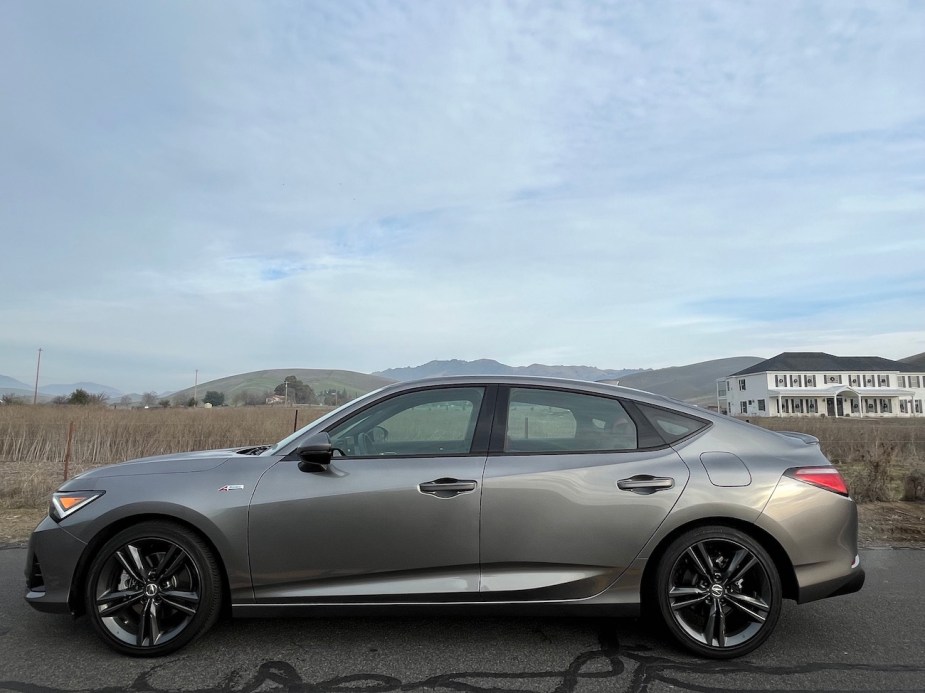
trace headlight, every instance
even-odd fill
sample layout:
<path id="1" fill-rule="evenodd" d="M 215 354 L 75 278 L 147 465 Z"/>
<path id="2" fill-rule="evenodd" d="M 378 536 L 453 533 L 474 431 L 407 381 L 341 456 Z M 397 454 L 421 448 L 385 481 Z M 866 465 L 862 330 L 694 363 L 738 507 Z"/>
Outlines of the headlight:
<path id="1" fill-rule="evenodd" d="M 57 492 L 53 493 L 49 510 L 49 515 L 54 521 L 58 522 L 92 502 L 103 495 L 104 491 L 74 491 L 70 492 Z"/>

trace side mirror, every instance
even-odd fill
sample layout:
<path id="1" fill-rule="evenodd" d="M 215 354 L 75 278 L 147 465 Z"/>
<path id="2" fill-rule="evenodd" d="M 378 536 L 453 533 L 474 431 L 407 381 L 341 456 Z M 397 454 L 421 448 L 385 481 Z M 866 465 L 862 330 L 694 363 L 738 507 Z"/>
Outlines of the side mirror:
<path id="1" fill-rule="evenodd" d="M 321 432 L 310 439 L 291 453 L 299 459 L 298 466 L 301 471 L 310 473 L 325 472 L 330 464 L 333 456 L 334 448 L 327 433 Z"/>

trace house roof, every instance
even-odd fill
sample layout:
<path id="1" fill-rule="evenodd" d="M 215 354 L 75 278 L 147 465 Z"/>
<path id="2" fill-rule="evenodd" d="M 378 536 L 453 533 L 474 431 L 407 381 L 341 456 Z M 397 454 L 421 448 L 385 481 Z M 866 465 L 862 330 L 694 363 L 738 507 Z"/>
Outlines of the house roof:
<path id="1" fill-rule="evenodd" d="M 910 364 L 875 356 L 843 357 L 820 352 L 784 352 L 733 374 L 729 377 L 768 372 L 900 372 L 922 372 L 922 368 Z"/>

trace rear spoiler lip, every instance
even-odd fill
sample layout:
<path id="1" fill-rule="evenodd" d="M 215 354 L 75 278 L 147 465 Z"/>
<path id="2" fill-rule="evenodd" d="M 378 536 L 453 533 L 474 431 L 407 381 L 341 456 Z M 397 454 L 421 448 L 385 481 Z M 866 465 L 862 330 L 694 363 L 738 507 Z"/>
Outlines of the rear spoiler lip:
<path id="1" fill-rule="evenodd" d="M 814 436 L 807 434 L 798 432 L 786 431 L 775 431 L 780 434 L 792 438 L 799 439 L 807 445 L 819 445 L 819 439 Z"/>

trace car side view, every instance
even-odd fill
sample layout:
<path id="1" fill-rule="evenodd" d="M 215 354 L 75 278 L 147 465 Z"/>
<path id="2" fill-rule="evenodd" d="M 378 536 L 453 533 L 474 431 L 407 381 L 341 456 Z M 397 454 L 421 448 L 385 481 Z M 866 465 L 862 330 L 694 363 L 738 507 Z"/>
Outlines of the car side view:
<path id="1" fill-rule="evenodd" d="M 325 615 L 375 609 L 455 609 L 608 615 L 657 614 L 680 645 L 701 656 L 726 659 L 751 652 L 772 634 L 785 598 L 801 603 L 858 591 L 865 581 L 857 550 L 857 510 L 842 479 L 811 436 L 773 432 L 660 396 L 604 384 L 545 378 L 471 376 L 394 384 L 348 403 L 274 445 L 179 454 L 142 459 L 92 470 L 68 481 L 52 497 L 49 513 L 31 536 L 26 565 L 26 600 L 39 611 L 85 614 L 104 643 L 129 656 L 156 656 L 176 651 L 208 631 L 227 606 L 234 617 Z"/>

